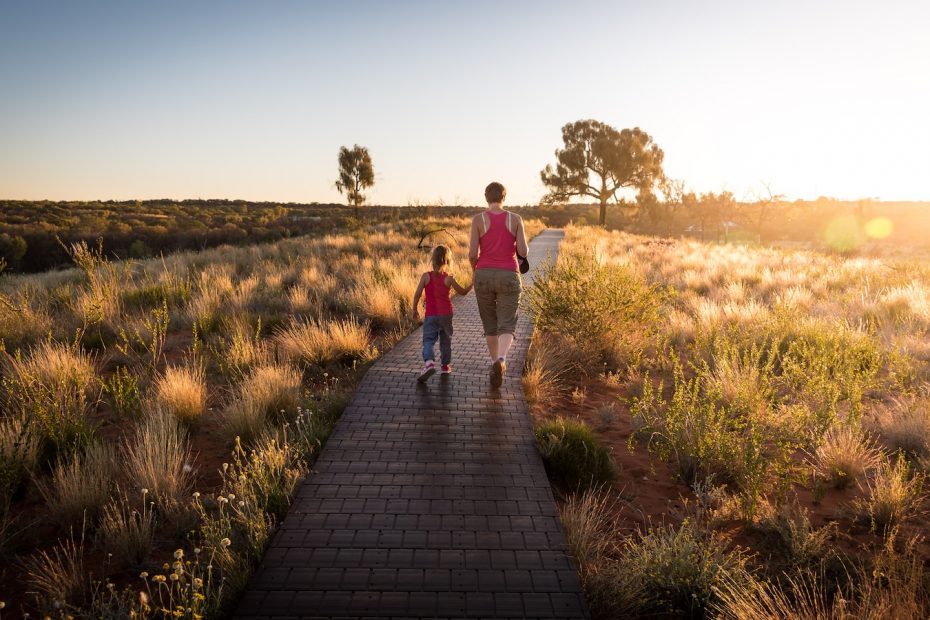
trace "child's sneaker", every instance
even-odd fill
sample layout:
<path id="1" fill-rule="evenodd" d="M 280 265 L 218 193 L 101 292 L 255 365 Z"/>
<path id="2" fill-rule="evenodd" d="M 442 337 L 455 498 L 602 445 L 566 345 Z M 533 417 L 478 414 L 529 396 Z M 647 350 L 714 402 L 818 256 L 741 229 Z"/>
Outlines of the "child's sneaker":
<path id="1" fill-rule="evenodd" d="M 446 375 L 451 374 L 453 369 L 451 364 L 442 364 L 440 370 L 441 374 Z"/>
<path id="2" fill-rule="evenodd" d="M 426 362 L 417 380 L 418 382 L 422 383 L 429 379 L 436 371 L 435 362 L 431 360 Z"/>

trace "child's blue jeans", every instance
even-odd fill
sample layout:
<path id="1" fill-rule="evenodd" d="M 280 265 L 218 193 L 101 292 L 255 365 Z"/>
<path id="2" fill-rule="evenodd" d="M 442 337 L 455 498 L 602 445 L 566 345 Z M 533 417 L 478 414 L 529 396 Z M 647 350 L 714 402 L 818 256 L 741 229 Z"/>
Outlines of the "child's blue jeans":
<path id="1" fill-rule="evenodd" d="M 424 361 L 434 360 L 434 346 L 438 338 L 439 339 L 441 364 L 447 365 L 451 363 L 452 350 L 451 349 L 451 339 L 453 334 L 452 315 L 433 315 L 424 317 L 423 328 L 423 357 Z"/>

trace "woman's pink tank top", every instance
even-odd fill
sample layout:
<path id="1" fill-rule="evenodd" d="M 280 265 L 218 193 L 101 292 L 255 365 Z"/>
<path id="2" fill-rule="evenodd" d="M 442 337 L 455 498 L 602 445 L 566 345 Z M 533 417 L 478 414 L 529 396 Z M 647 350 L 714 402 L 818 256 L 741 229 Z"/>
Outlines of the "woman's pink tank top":
<path id="1" fill-rule="evenodd" d="M 429 274 L 429 280 L 425 287 L 425 316 L 448 315 L 453 315 L 453 309 L 450 298 L 450 288 L 445 284 L 445 280 L 448 274 L 444 272 L 437 274 L 431 271 Z"/>
<path id="2" fill-rule="evenodd" d="M 516 237 L 507 227 L 508 212 L 494 213 L 487 211 L 489 228 L 479 240 L 479 257 L 475 269 L 490 268 L 500 269 L 518 272 L 518 265 L 516 257 Z"/>

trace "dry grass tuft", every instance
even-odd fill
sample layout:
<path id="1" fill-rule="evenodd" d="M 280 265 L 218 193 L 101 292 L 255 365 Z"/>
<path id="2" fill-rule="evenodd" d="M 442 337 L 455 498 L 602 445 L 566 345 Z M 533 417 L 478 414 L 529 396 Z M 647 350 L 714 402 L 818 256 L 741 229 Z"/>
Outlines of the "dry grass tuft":
<path id="1" fill-rule="evenodd" d="M 925 399 L 914 401 L 907 401 L 898 399 L 893 407 L 880 410 L 876 417 L 881 436 L 889 444 L 892 449 L 901 450 L 914 457 L 925 457 L 930 456 L 930 403 Z"/>
<path id="2" fill-rule="evenodd" d="M 176 509 L 181 498 L 185 496 L 192 483 L 191 468 L 191 456 L 185 433 L 176 418 L 160 412 L 155 412 L 147 417 L 137 426 L 133 442 L 123 447 L 123 457 L 125 470 L 134 488 L 146 490 L 161 510 L 170 513 Z"/>
<path id="3" fill-rule="evenodd" d="M 597 564 L 610 549 L 613 544 L 611 536 L 615 528 L 614 515 L 617 508 L 617 501 L 601 488 L 594 488 L 572 495 L 558 508 L 565 531 L 568 546 L 583 575 L 590 566 Z"/>
<path id="4" fill-rule="evenodd" d="M 854 505 L 860 515 L 867 518 L 871 521 L 873 529 L 888 533 L 891 528 L 901 523 L 918 512 L 923 499 L 922 494 L 925 475 L 918 473 L 912 473 L 910 465 L 902 453 L 899 453 L 893 465 L 887 458 L 882 459 L 873 477 L 861 486 L 867 495 L 863 498 L 855 501 Z"/>
<path id="5" fill-rule="evenodd" d="M 173 416 L 183 422 L 190 424 L 199 421 L 206 409 L 207 401 L 207 390 L 205 373 L 202 367 L 182 366 L 184 367 L 169 366 L 158 379 L 155 386 L 155 403 L 157 408 Z"/>
<path id="6" fill-rule="evenodd" d="M 547 335 L 547 338 L 535 337 L 528 352 L 525 371 L 522 379 L 525 396 L 530 403 L 546 402 L 568 391 L 572 373 L 577 366 L 577 359 L 573 343 L 553 335 Z"/>
<path id="7" fill-rule="evenodd" d="M 142 491 L 137 510 L 127 496 L 120 494 L 105 506 L 100 527 L 100 536 L 105 549 L 127 562 L 131 566 L 138 566 L 142 564 L 152 549 L 156 525 L 155 514 L 147 492 Z"/>
<path id="8" fill-rule="evenodd" d="M 861 479 L 864 475 L 878 466 L 881 460 L 881 454 L 874 442 L 855 429 L 848 427 L 833 427 L 827 433 L 822 444 L 816 450 L 813 458 L 817 472 L 835 488 L 842 489 Z"/>
<path id="9" fill-rule="evenodd" d="M 300 399 L 301 381 L 301 374 L 292 367 L 283 365 L 270 365 L 256 368 L 240 385 L 238 396 L 225 412 L 224 425 L 231 436 L 237 436 L 248 443 L 260 434 L 269 420 L 293 419 L 296 415 Z"/>
<path id="10" fill-rule="evenodd" d="M 22 417 L 2 417 L 0 421 L 0 509 L 1 511 L 16 493 L 27 476 L 35 470 L 40 457 L 40 438 L 28 428 Z"/>
<path id="11" fill-rule="evenodd" d="M 367 327 L 353 318 L 348 319 L 328 321 L 320 319 L 296 320 L 286 327 L 277 332 L 274 339 L 279 351 L 290 361 L 323 365 L 331 362 L 367 359 L 371 354 L 369 333 Z"/>
<path id="12" fill-rule="evenodd" d="M 56 449 L 69 450 L 81 443 L 89 433 L 89 423 L 87 417 L 95 391 L 100 391 L 93 360 L 76 346 L 45 341 L 32 348 L 27 356 L 16 355 L 6 357 L 4 372 L 5 404 L 8 412 L 30 422 L 43 439 L 49 441 Z"/>
<path id="13" fill-rule="evenodd" d="M 113 446 L 98 441 L 88 445 L 83 452 L 74 452 L 70 459 L 60 459 L 52 471 L 50 480 L 45 484 L 40 484 L 39 489 L 45 500 L 51 519 L 63 528 L 84 520 L 89 524 L 94 524 L 108 498 L 118 464 L 116 451 Z"/>
<path id="14" fill-rule="evenodd" d="M 63 607 L 66 602 L 73 601 L 81 595 L 87 585 L 84 563 L 84 551 L 83 540 L 75 541 L 73 537 L 57 543 L 51 549 L 37 552 L 27 558 L 23 563 L 27 581 L 38 593 L 43 605 L 58 608 Z"/>

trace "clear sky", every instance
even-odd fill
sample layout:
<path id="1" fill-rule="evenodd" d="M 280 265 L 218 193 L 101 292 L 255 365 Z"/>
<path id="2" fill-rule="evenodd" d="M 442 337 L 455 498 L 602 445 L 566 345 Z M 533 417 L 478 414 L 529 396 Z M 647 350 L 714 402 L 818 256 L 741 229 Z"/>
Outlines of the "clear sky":
<path id="1" fill-rule="evenodd" d="M 338 148 L 356 143 L 369 147 L 377 174 L 369 202 L 388 204 L 434 201 L 480 203 L 486 183 L 498 179 L 509 188 L 509 203 L 535 203 L 545 192 L 538 175 L 561 142 L 561 125 L 590 117 L 620 128 L 640 126 L 665 150 L 666 173 L 697 191 L 729 189 L 742 198 L 764 181 L 791 198 L 839 197 L 930 200 L 930 1 L 857 1 L 660 0 L 628 2 L 461 1 L 189 2 L 0 0 L 0 198 L 44 199 L 213 198 L 309 202 L 342 201 L 334 187 Z"/>

